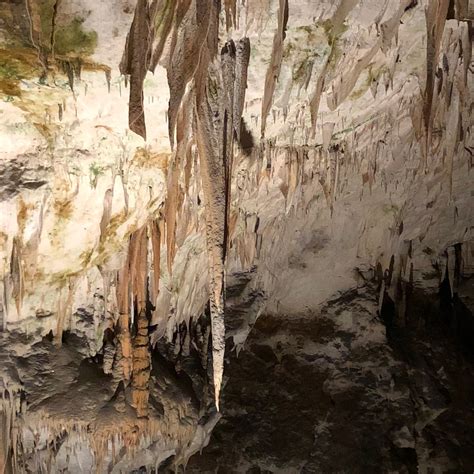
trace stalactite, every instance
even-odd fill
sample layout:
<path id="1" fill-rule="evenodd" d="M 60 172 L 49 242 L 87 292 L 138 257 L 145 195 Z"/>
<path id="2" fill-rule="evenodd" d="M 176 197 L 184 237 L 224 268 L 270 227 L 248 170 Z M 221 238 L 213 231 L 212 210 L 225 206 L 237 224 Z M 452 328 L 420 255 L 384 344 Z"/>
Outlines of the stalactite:
<path id="1" fill-rule="evenodd" d="M 189 6 L 189 2 L 181 2 L 178 9 L 176 0 L 169 0 L 165 1 L 160 1 L 157 10 L 155 26 L 156 33 L 155 37 L 155 41 L 153 45 L 153 53 L 149 71 L 154 72 L 162 56 L 166 41 L 173 26 L 173 19 L 174 21 L 177 14 L 176 23 L 178 26 L 185 11 Z"/>
<path id="2" fill-rule="evenodd" d="M 112 207 L 113 191 L 109 188 L 104 195 L 103 208 L 103 212 L 100 224 L 100 241 L 104 240 L 106 233 L 106 229 L 110 221 L 112 212 Z"/>
<path id="3" fill-rule="evenodd" d="M 165 204 L 166 237 L 167 249 L 167 265 L 169 274 L 172 275 L 172 267 L 176 251 L 176 236 L 177 218 L 183 201 L 182 196 L 183 192 L 180 185 L 179 180 L 182 168 L 190 149 L 189 145 L 191 140 L 191 123 L 192 101 L 188 94 L 182 104 L 179 111 L 177 119 L 177 146 L 169 167 L 167 186 L 167 196 Z"/>
<path id="4" fill-rule="evenodd" d="M 221 142 L 222 146 L 222 155 L 224 163 L 225 185 L 226 192 L 225 203 L 225 232 L 224 239 L 225 243 L 224 252 L 224 260 L 227 252 L 229 242 L 228 237 L 228 225 L 230 213 L 231 185 L 231 181 L 233 165 L 233 157 L 234 151 L 233 144 L 235 127 L 233 122 L 234 118 L 235 103 L 234 88 L 236 81 L 236 54 L 234 41 L 230 40 L 223 47 L 221 53 L 222 83 L 222 91 L 221 108 L 223 134 Z"/>
<path id="5" fill-rule="evenodd" d="M 397 34 L 400 21 L 406 9 L 412 0 L 400 0 L 399 7 L 392 17 L 380 25 L 382 33 L 375 44 L 360 58 L 358 58 L 353 67 L 348 71 L 333 80 L 331 85 L 332 93 L 328 95 L 327 102 L 328 106 L 331 111 L 335 110 L 349 95 L 355 86 L 362 71 L 366 69 L 377 52 L 382 47 L 389 44 L 393 37 Z"/>
<path id="6" fill-rule="evenodd" d="M 312 128 L 311 132 L 311 136 L 314 137 L 315 136 L 317 121 L 321 97 L 325 84 L 326 77 L 329 60 L 330 56 L 328 56 L 323 64 L 321 72 L 317 80 L 315 90 L 311 97 L 310 103 L 311 123 Z"/>
<path id="7" fill-rule="evenodd" d="M 189 190 L 191 181 L 191 177 L 194 159 L 193 153 L 193 149 L 190 145 L 187 150 L 186 157 L 186 162 L 184 168 L 184 191 L 186 196 L 189 197 Z"/>
<path id="8" fill-rule="evenodd" d="M 426 10 L 427 41 L 426 56 L 426 80 L 423 101 L 423 114 L 426 138 L 425 151 L 425 156 L 424 160 L 426 166 L 426 154 L 428 154 L 431 141 L 432 119 L 432 113 L 434 93 L 435 74 L 440 50 L 440 46 L 449 5 L 449 0 L 429 0 L 428 6 Z"/>
<path id="9" fill-rule="evenodd" d="M 233 27 L 237 27 L 236 20 L 237 22 L 237 14 L 236 16 L 237 8 L 237 0 L 224 0 L 225 13 L 226 19 L 226 26 L 227 30 L 228 30 Z"/>
<path id="10" fill-rule="evenodd" d="M 22 261 L 21 250 L 21 243 L 18 237 L 14 237 L 13 242 L 12 251 L 10 263 L 10 277 L 12 285 L 12 296 L 15 302 L 18 316 L 21 314 L 21 309 L 24 296 L 24 278 Z"/>
<path id="11" fill-rule="evenodd" d="M 138 0 L 135 10 L 134 18 L 127 38 L 124 52 L 120 66 L 120 70 L 121 74 L 130 76 L 129 124 L 130 129 L 139 135 L 146 139 L 146 129 L 143 100 L 143 82 L 147 71 L 151 62 L 151 50 L 154 38 L 154 24 L 156 12 L 156 2 L 149 3 L 149 0 Z"/>
<path id="12" fill-rule="evenodd" d="M 264 93 L 262 101 L 261 124 L 261 136 L 264 137 L 267 117 L 271 107 L 277 80 L 280 72 L 283 54 L 283 45 L 286 35 L 286 29 L 288 18 L 288 0 L 280 0 L 279 4 L 278 19 L 278 25 L 274 36 L 272 52 L 269 66 L 268 67 L 265 80 Z"/>
<path id="13" fill-rule="evenodd" d="M 7 278 L 5 277 L 4 279 L 0 279 L 0 332 L 6 331 L 7 327 L 8 312 L 7 299 Z"/>
<path id="14" fill-rule="evenodd" d="M 67 296 L 63 297 L 63 289 L 61 289 L 58 300 L 57 309 L 57 321 L 55 337 L 55 343 L 57 347 L 61 346 L 62 342 L 62 337 L 65 323 L 70 316 L 72 311 L 72 305 L 75 289 L 76 282 L 74 277 L 68 278 L 66 295 Z"/>
<path id="15" fill-rule="evenodd" d="M 216 406 L 219 407 L 219 396 L 222 379 L 224 361 L 225 341 L 224 312 L 224 273 L 226 210 L 225 165 L 224 158 L 221 154 L 223 135 L 220 99 L 222 95 L 220 80 L 220 72 L 215 64 L 210 63 L 217 53 L 217 40 L 219 8 L 217 4 L 213 2 L 213 14 L 210 19 L 210 26 L 206 46 L 203 50 L 198 74 L 195 79 L 195 134 L 199 155 L 205 209 L 208 261 L 209 294 L 211 311 L 211 324 L 213 352 L 214 391 Z"/>
<path id="16" fill-rule="evenodd" d="M 127 381 L 131 378 L 132 362 L 131 338 L 130 331 L 130 286 L 129 255 L 124 265 L 118 273 L 118 281 L 116 289 L 116 294 L 118 309 L 118 318 L 116 326 L 117 340 L 117 350 L 115 364 L 120 377 L 118 378 Z"/>
<path id="17" fill-rule="evenodd" d="M 153 262 L 153 278 L 151 288 L 151 302 L 154 307 L 159 293 L 160 272 L 161 258 L 161 233 L 159 225 L 157 221 L 153 220 L 150 224 L 150 236 L 152 244 Z"/>
<path id="18" fill-rule="evenodd" d="M 165 205 L 166 236 L 167 263 L 168 272 L 171 276 L 173 263 L 176 252 L 176 225 L 178 209 L 179 191 L 179 177 L 180 173 L 179 162 L 179 156 L 176 155 L 169 171 L 167 187 L 167 195 Z"/>
<path id="19" fill-rule="evenodd" d="M 236 42 L 236 58 L 235 73 L 234 96 L 234 105 L 233 124 L 237 140 L 240 144 L 241 122 L 241 118 L 243 113 L 245 100 L 245 95 L 247 87 L 247 74 L 250 57 L 250 40 L 247 38 L 243 38 Z"/>
<path id="20" fill-rule="evenodd" d="M 342 30 L 345 19 L 355 6 L 357 2 L 353 0 L 342 0 L 336 9 L 331 20 L 331 28 L 328 35 L 329 53 L 326 57 L 322 65 L 321 71 L 317 80 L 315 89 L 311 96 L 310 102 L 311 124 L 311 136 L 314 138 L 316 130 L 317 119 L 321 97 L 325 87 L 328 73 L 331 66 L 334 66 L 334 57 L 336 53 L 336 41 Z"/>
<path id="21" fill-rule="evenodd" d="M 150 368 L 151 360 L 150 355 L 148 330 L 149 324 L 147 310 L 148 288 L 148 257 L 147 259 L 148 247 L 147 226 L 144 226 L 132 236 L 131 243 L 131 261 L 130 274 L 132 281 L 132 297 L 136 310 L 137 318 L 135 326 L 136 328 L 136 333 L 133 339 L 132 352 L 132 403 L 136 410 L 139 417 L 145 417 L 148 412 L 148 408 Z"/>
<path id="22" fill-rule="evenodd" d="M 129 259 L 129 271 L 132 284 L 131 287 L 132 300 L 137 311 L 138 314 L 146 307 L 147 297 L 147 226 L 144 226 L 132 234 L 130 242 Z"/>
<path id="23" fill-rule="evenodd" d="M 33 47 L 37 50 L 39 63 L 41 64 L 42 70 L 41 79 L 46 79 L 48 72 L 48 49 L 52 46 L 43 40 L 42 30 L 41 3 L 37 0 L 25 0 L 26 12 L 29 23 L 30 37 L 29 39 Z"/>
<path id="24" fill-rule="evenodd" d="M 224 273 L 225 237 L 226 200 L 225 175 L 222 157 L 219 156 L 220 140 L 216 128 L 220 128 L 220 124 L 216 123 L 215 116 L 219 117 L 219 105 L 216 87 L 217 83 L 212 83 L 213 79 L 209 78 L 209 83 L 203 93 L 204 97 L 196 104 L 197 142 L 200 157 L 201 177 L 203 186 L 206 215 L 207 243 L 209 258 L 210 296 L 214 375 L 214 382 L 216 406 L 219 406 L 219 396 L 223 370 L 225 345 L 224 308 Z"/>
<path id="25" fill-rule="evenodd" d="M 217 46 L 218 6 L 214 4 L 214 17 L 211 21 L 211 27 L 208 33 L 207 45 L 202 54 L 199 74 L 195 77 L 195 132 L 200 161 L 201 177 L 204 197 L 209 268 L 209 284 L 213 355 L 214 392 L 216 405 L 219 410 L 219 397 L 223 372 L 225 344 L 224 309 L 224 292 L 225 286 L 224 267 L 228 236 L 230 197 L 230 184 L 232 172 L 233 140 L 236 125 L 234 119 L 240 124 L 240 117 L 248 67 L 246 39 L 242 40 L 242 50 L 239 54 L 237 67 L 235 44 L 231 41 L 224 46 L 221 56 L 221 71 L 212 61 L 216 54 Z M 236 81 L 238 97 L 235 96 Z"/>
<path id="26" fill-rule="evenodd" d="M 187 85 L 191 80 L 196 72 L 202 51 L 207 38 L 214 1 L 212 0 L 204 2 L 197 0 L 191 0 L 189 7 L 184 15 L 180 24 L 176 24 L 171 48 L 169 53 L 170 57 L 169 63 L 167 66 L 167 75 L 170 92 L 170 96 L 168 112 L 168 122 L 170 143 L 174 148 L 174 139 L 176 122 L 178 113 L 185 91 Z"/>
<path id="27" fill-rule="evenodd" d="M 335 125 L 335 123 L 333 122 L 327 122 L 323 124 L 323 133 L 322 131 L 323 139 L 323 146 L 326 151 L 329 149 L 330 142 L 331 142 Z"/>
<path id="28" fill-rule="evenodd" d="M 451 100 L 448 108 L 445 136 L 445 141 L 446 141 L 444 153 L 446 154 L 449 194 L 450 199 L 452 198 L 453 184 L 453 174 L 454 162 L 457 150 L 461 141 L 460 138 L 460 107 L 461 109 L 458 87 L 454 86 Z"/>
<path id="29" fill-rule="evenodd" d="M 220 3 L 216 0 L 205 2 L 191 0 L 165 10 L 160 10 L 162 4 L 153 7 L 159 11 L 166 11 L 161 20 L 161 31 L 157 31 L 158 45 L 150 65 L 153 69 L 162 53 L 166 38 L 171 31 L 171 16 L 174 24 L 169 42 L 166 65 L 170 95 L 168 118 L 170 144 L 174 147 L 175 129 L 177 146 L 168 180 L 168 195 L 165 208 L 168 271 L 171 273 L 176 245 L 176 220 L 181 204 L 179 180 L 182 166 L 186 165 L 185 188 L 188 189 L 191 163 L 189 124 L 191 123 L 187 105 L 194 102 L 195 135 L 197 143 L 204 196 L 209 264 L 209 288 L 210 294 L 215 396 L 217 407 L 222 378 L 225 343 L 224 314 L 224 265 L 228 236 L 227 230 L 230 213 L 230 185 L 232 173 L 233 147 L 234 135 L 239 137 L 241 116 L 244 103 L 250 48 L 248 39 L 239 40 L 237 51 L 233 42 L 229 41 L 222 50 L 220 71 L 213 62 L 217 54 Z M 144 26 L 149 19 L 145 14 L 150 12 L 147 4 L 138 4 L 122 63 L 122 74 L 131 73 L 131 67 L 126 67 L 133 57 L 142 64 L 135 66 L 139 82 L 144 67 L 148 67 L 148 58 L 142 50 L 141 56 L 133 54 L 132 39 L 137 38 L 135 48 L 141 42 L 143 47 L 144 38 L 137 35 L 138 23 Z M 280 37 L 284 35 L 288 13 L 287 1 L 282 3 L 279 25 Z M 226 10 L 235 25 L 236 9 L 235 2 L 227 1 Z M 185 89 L 192 79 L 194 100 L 183 100 Z M 118 279 L 122 284 L 119 293 L 123 293 L 125 275 Z M 280 50 L 275 52 L 281 62 L 281 44 Z M 124 308 L 124 295 L 119 306 Z"/>

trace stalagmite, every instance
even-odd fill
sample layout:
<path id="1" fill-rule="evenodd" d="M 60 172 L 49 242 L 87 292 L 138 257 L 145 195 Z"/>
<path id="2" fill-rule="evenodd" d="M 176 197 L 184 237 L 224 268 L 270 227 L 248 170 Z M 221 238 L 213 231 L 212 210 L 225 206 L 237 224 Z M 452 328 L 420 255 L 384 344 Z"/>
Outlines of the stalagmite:
<path id="1" fill-rule="evenodd" d="M 138 315 L 136 334 L 133 343 L 133 360 L 132 383 L 132 403 L 136 409 L 138 417 L 142 417 L 147 416 L 148 412 L 149 389 L 150 367 L 151 362 L 150 357 L 148 329 L 149 322 L 145 309 L 141 309 Z"/>
<path id="2" fill-rule="evenodd" d="M 8 464 L 9 458 L 10 441 L 9 424 L 7 418 L 8 415 L 6 411 L 7 409 L 6 405 L 0 401 L 0 473 L 7 473 L 9 470 Z"/>

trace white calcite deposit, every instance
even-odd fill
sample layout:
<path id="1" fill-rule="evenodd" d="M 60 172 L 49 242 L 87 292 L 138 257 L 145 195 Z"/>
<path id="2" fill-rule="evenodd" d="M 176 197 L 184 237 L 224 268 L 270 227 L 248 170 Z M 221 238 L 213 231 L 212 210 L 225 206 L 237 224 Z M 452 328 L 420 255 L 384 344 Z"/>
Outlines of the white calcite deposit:
<path id="1" fill-rule="evenodd" d="M 50 332 L 57 351 L 66 332 L 82 337 L 81 357 L 103 357 L 104 369 L 114 381 L 106 395 L 118 397 L 119 384 L 132 389 L 131 402 L 114 399 L 112 410 L 148 410 L 148 393 L 155 380 L 150 347 L 162 342 L 179 348 L 196 346 L 206 364 L 210 345 L 214 402 L 218 409 L 225 357 L 225 279 L 241 272 L 252 272 L 251 286 L 266 297 L 262 311 L 284 317 L 300 315 L 364 281 L 379 278 L 381 297 L 388 294 L 397 306 L 397 318 L 403 323 L 407 288 L 436 289 L 447 275 L 453 292 L 460 272 L 473 273 L 474 241 L 472 2 L 439 0 L 215 0 L 24 1 L 0 4 L 0 337 L 30 337 L 12 351 L 31 359 L 31 348 Z M 121 425 L 99 428 L 102 445 L 93 447 L 89 420 L 52 411 L 55 389 L 44 395 L 45 415 L 41 403 L 30 409 L 16 400 L 25 389 L 20 378 L 0 369 L 0 386 L 9 394 L 1 410 L 0 473 L 15 461 L 14 473 L 46 461 L 27 457 L 31 449 L 74 430 L 65 445 L 77 456 L 56 455 L 55 473 L 69 464 L 70 472 L 89 472 L 93 464 L 128 473 L 112 452 L 126 446 L 145 465 L 154 466 L 172 455 L 182 464 L 207 441 L 219 414 L 203 422 L 204 410 L 170 395 L 161 421 L 139 421 L 140 448 L 129 438 L 111 447 Z M 199 345 L 188 336 L 210 301 L 210 330 L 199 326 Z M 247 322 L 241 331 L 227 333 L 241 346 L 250 327 Z M 86 416 L 105 409 L 99 396 Z M 175 432 L 174 422 L 188 416 L 187 427 Z M 23 436 L 23 454 L 16 450 Z M 174 438 L 164 442 L 157 433 Z"/>

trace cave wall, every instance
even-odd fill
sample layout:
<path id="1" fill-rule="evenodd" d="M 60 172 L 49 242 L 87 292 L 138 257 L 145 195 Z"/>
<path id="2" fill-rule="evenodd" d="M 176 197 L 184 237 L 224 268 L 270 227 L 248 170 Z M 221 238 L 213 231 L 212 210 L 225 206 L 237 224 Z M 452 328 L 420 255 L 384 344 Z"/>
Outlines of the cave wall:
<path id="1" fill-rule="evenodd" d="M 472 2 L 439 0 L 361 1 L 259 0 L 243 2 L 190 2 L 181 11 L 177 3 L 116 0 L 107 4 L 88 0 L 0 2 L 2 68 L 0 72 L 1 113 L 0 136 L 0 327 L 3 332 L 20 331 L 39 340 L 51 331 L 58 346 L 65 331 L 87 336 L 87 357 L 104 351 L 104 336 L 129 309 L 126 296 L 130 290 L 136 309 L 143 290 L 137 279 L 153 281 L 149 322 L 155 329 L 149 340 L 173 342 L 180 327 L 200 318 L 210 300 L 215 342 L 222 335 L 213 360 L 223 360 L 224 277 L 252 270 L 252 287 L 264 294 L 265 304 L 258 310 L 282 317 L 306 313 L 333 296 L 374 278 L 380 282 L 380 308 L 385 294 L 396 303 L 398 322 L 403 325 L 410 288 L 434 292 L 446 278 L 453 293 L 459 275 L 471 276 L 474 264 L 473 228 L 472 33 Z M 223 120 L 211 120 L 221 112 L 232 125 L 222 136 Z M 150 21 L 155 29 L 151 37 L 139 34 Z M 92 325 L 83 325 L 79 316 L 85 312 L 92 315 Z M 147 234 L 149 242 L 137 247 L 133 242 Z M 120 350 L 129 344 L 125 330 Z M 246 337 L 229 333 L 241 344 Z"/>

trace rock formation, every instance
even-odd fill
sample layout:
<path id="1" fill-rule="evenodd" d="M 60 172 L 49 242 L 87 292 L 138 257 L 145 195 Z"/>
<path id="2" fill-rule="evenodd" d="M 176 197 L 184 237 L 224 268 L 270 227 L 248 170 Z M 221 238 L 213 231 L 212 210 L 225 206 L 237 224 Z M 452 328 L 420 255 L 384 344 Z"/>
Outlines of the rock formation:
<path id="1" fill-rule="evenodd" d="M 473 4 L 467 0 L 187 0 L 19 0 L 0 3 L 0 472 L 165 472 L 187 467 L 192 472 L 214 472 L 219 466 L 229 472 L 469 472 L 474 468 L 471 420 L 474 365 L 472 361 L 474 242 Z M 350 432 L 369 441 L 349 446 L 343 427 L 354 413 Z M 283 431 L 306 437 L 296 449 Z M 270 427 L 274 447 L 262 445 L 261 435 Z M 252 414 L 251 401 L 261 408 L 261 415 Z M 293 388 L 306 382 L 311 390 Z"/>

